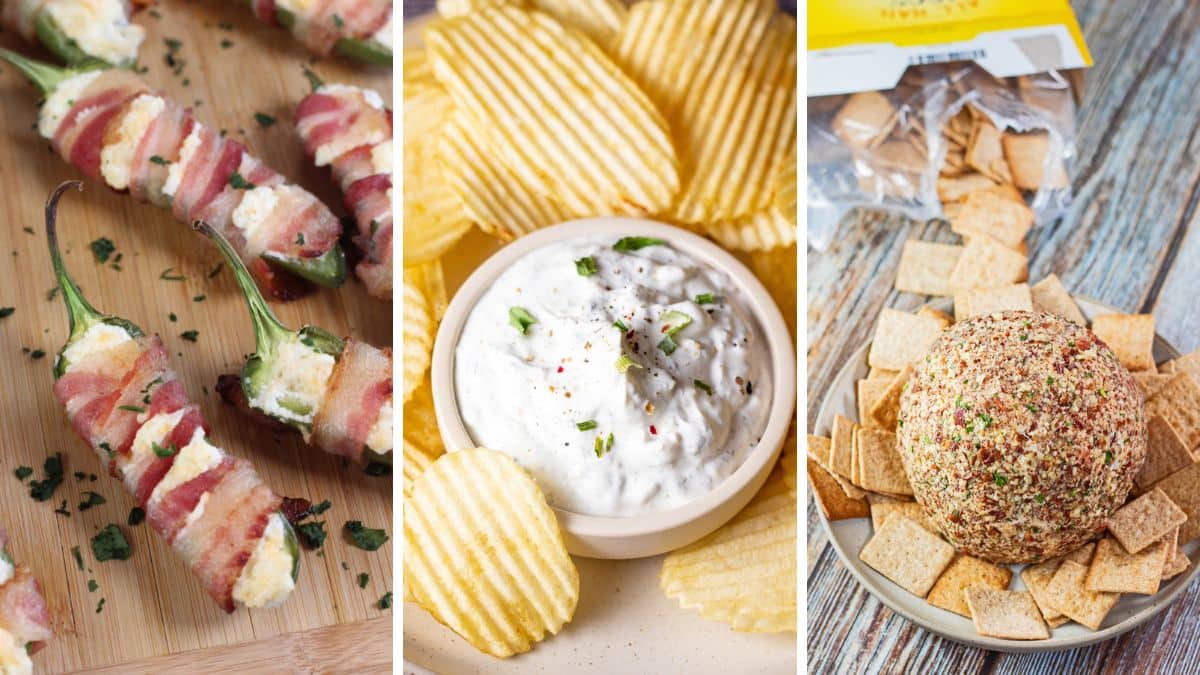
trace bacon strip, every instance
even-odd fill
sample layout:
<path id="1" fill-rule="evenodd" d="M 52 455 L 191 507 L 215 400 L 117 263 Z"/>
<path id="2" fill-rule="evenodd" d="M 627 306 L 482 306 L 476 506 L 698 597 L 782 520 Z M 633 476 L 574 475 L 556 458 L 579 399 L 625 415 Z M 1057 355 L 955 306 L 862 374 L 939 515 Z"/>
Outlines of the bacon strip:
<path id="1" fill-rule="evenodd" d="M 151 500 L 154 491 L 172 466 L 176 456 L 135 458 L 131 446 L 140 426 L 155 415 L 184 411 L 164 441 L 180 450 L 197 434 L 207 429 L 199 409 L 190 400 L 169 363 L 169 356 L 159 336 L 136 338 L 140 352 L 127 371 L 118 377 L 92 375 L 101 358 L 70 365 L 54 387 L 55 395 L 68 414 L 79 435 L 103 456 L 110 454 L 99 445 L 105 442 L 112 450 L 109 471 L 120 478 L 147 513 L 147 523 L 182 555 L 210 595 L 228 612 L 234 611 L 232 588 L 263 533 L 267 517 L 280 506 L 282 500 L 264 485 L 248 461 L 226 456 L 218 466 L 175 487 Z M 208 496 L 203 514 L 185 528 L 186 521 L 206 492 Z"/>
<path id="2" fill-rule="evenodd" d="M 392 296 L 392 233 L 391 172 L 377 172 L 372 156 L 373 150 L 392 140 L 392 111 L 373 107 L 361 90 L 333 85 L 323 87 L 302 99 L 297 107 L 297 130 L 309 156 L 324 162 L 331 149 L 344 149 L 330 161 L 334 177 L 344 193 L 346 205 L 354 215 L 357 235 L 352 239 L 359 250 L 361 261 L 356 265 L 355 272 L 373 297 L 390 300 Z"/>
<path id="3" fill-rule="evenodd" d="M 152 120 L 133 150 L 128 189 L 133 198 L 171 209 L 174 217 L 190 226 L 194 219 L 202 219 L 224 234 L 247 264 L 264 290 L 277 298 L 289 299 L 302 294 L 298 279 L 279 279 L 279 273 L 264 265 L 252 264 L 264 253 L 301 258 L 317 258 L 331 250 L 341 237 L 341 222 L 314 196 L 295 185 L 287 185 L 286 178 L 252 155 L 241 143 L 224 137 L 194 119 L 191 111 L 168 99 L 163 110 Z M 51 139 L 57 152 L 89 176 L 100 179 L 100 156 L 106 140 L 120 135 L 107 133 L 119 126 L 133 99 L 150 90 L 130 71 L 114 69 L 102 72 L 72 104 Z M 259 246 L 248 247 L 245 235 L 232 221 L 232 216 L 251 187 L 285 186 L 289 196 L 258 230 Z M 185 140 L 195 131 L 200 142 L 186 164 L 176 169 L 183 172 L 172 196 L 164 192 L 172 167 L 179 164 Z"/>
<path id="4" fill-rule="evenodd" d="M 301 15 L 294 16 L 291 33 L 313 53 L 322 56 L 329 56 L 338 40 L 344 38 L 369 39 L 386 24 L 393 10 L 392 0 L 314 0 Z M 253 7 L 256 17 L 265 22 L 280 25 L 275 0 L 255 0 Z"/>
<path id="5" fill-rule="evenodd" d="M 52 140 L 55 150 L 66 160 L 94 179 L 100 179 L 100 157 L 104 136 L 110 122 L 117 119 L 128 103 L 141 94 L 149 92 L 149 88 L 134 73 L 121 69 L 114 69 L 104 73 L 89 84 L 59 125 Z"/>
<path id="6" fill-rule="evenodd" d="M 330 453 L 361 461 L 365 444 L 370 431 L 379 418 L 381 408 L 392 399 L 392 357 L 390 348 L 380 349 L 351 338 L 347 340 L 345 348 L 334 369 L 326 395 L 314 420 L 312 438 L 315 444 Z"/>
<path id="7" fill-rule="evenodd" d="M 30 653 L 36 652 L 53 636 L 48 609 L 39 584 L 25 564 L 17 564 L 15 568 L 13 577 L 0 586 L 0 628 L 10 633 L 21 643 L 30 643 Z M 0 551 L 7 547 L 7 532 L 0 526 Z"/>

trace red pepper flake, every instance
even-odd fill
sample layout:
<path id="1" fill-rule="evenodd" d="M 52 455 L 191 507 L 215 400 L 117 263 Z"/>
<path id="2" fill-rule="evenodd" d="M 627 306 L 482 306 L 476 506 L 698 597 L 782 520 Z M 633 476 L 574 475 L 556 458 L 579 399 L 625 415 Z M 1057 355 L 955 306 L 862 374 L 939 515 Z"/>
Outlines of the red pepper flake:
<path id="1" fill-rule="evenodd" d="M 557 373 L 563 373 L 564 371 L 564 370 L 563 366 L 560 365 L 557 369 Z"/>
<path id="2" fill-rule="evenodd" d="M 670 324 L 664 324 L 661 329 L 662 334 L 663 333 L 667 333 L 670 328 Z"/>
<path id="3" fill-rule="evenodd" d="M 656 435 L 657 433 L 656 428 L 654 425 L 650 425 L 649 430 L 652 435 Z"/>

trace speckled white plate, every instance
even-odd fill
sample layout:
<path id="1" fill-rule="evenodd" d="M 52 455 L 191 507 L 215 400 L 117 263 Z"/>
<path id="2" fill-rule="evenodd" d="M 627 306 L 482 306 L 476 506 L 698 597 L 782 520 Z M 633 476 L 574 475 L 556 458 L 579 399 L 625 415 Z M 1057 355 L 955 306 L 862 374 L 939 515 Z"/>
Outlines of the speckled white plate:
<path id="1" fill-rule="evenodd" d="M 1188 570 L 1162 585 L 1156 596 L 1124 595 L 1106 618 L 1098 632 L 1072 622 L 1051 630 L 1051 639 L 1036 641 L 1018 641 L 979 636 L 971 620 L 929 604 L 923 599 L 909 593 L 862 562 L 857 555 L 873 533 L 869 518 L 848 519 L 830 523 L 818 508 L 822 522 L 839 557 L 851 573 L 871 594 L 894 611 L 928 630 L 961 643 L 990 650 L 1022 653 L 1069 649 L 1107 640 L 1134 628 L 1158 614 L 1189 586 L 1200 566 L 1195 565 L 1200 553 L 1200 540 L 1180 547 L 1194 563 Z M 834 415 L 841 414 L 852 419 L 857 419 L 855 383 L 866 376 L 869 370 L 866 360 L 869 343 L 858 350 L 836 377 L 819 411 L 814 434 L 829 436 Z M 1119 311 L 1101 303 L 1077 297 L 1076 302 L 1089 321 L 1097 314 Z M 1161 336 L 1156 335 L 1154 349 L 1155 363 L 1178 357 L 1180 353 Z M 1014 577 L 1010 590 L 1025 590 L 1018 573 L 1023 566 L 1013 565 Z M 930 303 L 935 308 L 949 312 L 953 306 L 948 298 Z"/>

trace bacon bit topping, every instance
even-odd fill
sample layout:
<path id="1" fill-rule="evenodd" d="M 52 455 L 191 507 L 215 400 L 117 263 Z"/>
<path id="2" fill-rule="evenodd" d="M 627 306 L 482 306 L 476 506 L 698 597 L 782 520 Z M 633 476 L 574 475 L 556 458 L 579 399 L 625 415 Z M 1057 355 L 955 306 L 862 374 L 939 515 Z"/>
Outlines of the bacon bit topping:
<path id="1" fill-rule="evenodd" d="M 557 369 L 557 373 L 563 373 L 564 371 L 564 367 L 560 365 Z"/>
<path id="2" fill-rule="evenodd" d="M 649 430 L 652 435 L 656 435 L 657 433 L 656 428 L 654 425 L 650 425 Z"/>

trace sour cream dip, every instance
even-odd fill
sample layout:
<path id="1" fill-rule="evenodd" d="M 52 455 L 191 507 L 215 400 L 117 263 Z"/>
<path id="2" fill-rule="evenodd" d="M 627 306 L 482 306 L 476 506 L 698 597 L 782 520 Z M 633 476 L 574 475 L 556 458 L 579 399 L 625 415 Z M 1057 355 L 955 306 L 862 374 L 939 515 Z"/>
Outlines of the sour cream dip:
<path id="1" fill-rule="evenodd" d="M 531 473 L 553 506 L 575 513 L 595 516 L 626 517 L 678 507 L 710 491 L 744 462 L 766 428 L 772 393 L 769 349 L 729 277 L 673 248 L 667 241 L 642 237 L 589 236 L 557 242 L 532 250 L 501 273 L 469 312 L 454 351 L 453 380 L 461 419 L 475 444 L 507 453 Z"/>

